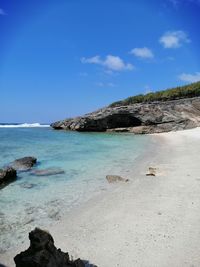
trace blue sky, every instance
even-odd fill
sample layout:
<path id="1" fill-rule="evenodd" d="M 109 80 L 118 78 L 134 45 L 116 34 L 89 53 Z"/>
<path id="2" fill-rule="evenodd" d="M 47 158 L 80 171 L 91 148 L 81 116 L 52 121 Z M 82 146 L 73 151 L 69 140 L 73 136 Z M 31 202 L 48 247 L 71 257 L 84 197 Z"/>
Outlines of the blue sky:
<path id="1" fill-rule="evenodd" d="M 199 32 L 200 18 L 200 0 L 194 0 L 83 0 L 0 0 L 0 122 L 50 122 L 68 117 L 84 114 L 131 95 L 168 88 L 200 80 L 200 36 Z"/>

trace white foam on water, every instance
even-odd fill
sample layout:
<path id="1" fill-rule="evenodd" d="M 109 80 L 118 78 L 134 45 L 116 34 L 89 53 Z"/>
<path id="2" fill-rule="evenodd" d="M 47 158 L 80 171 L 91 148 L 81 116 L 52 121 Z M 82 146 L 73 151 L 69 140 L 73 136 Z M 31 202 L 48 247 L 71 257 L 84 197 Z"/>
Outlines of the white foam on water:
<path id="1" fill-rule="evenodd" d="M 27 128 L 42 127 L 50 127 L 50 125 L 37 123 L 25 123 L 21 124 L 0 124 L 0 128 Z"/>

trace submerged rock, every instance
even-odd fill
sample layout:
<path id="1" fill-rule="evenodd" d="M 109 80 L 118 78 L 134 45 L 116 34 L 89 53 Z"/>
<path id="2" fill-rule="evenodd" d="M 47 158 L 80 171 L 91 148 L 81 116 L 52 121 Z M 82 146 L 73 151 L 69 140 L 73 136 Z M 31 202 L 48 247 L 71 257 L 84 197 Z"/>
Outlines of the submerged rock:
<path id="1" fill-rule="evenodd" d="M 53 175 L 64 174 L 65 172 L 64 170 L 60 169 L 44 169 L 42 170 L 34 170 L 30 173 L 33 175 L 40 176 L 49 176 Z"/>
<path id="2" fill-rule="evenodd" d="M 34 228 L 36 229 L 29 233 L 30 245 L 30 247 L 25 251 L 15 256 L 14 260 L 16 265 L 16 267 L 85 267 L 85 265 L 83 261 L 79 259 L 78 259 L 74 261 L 69 259 L 69 254 L 63 252 L 55 247 L 53 238 L 49 233 L 38 228 Z"/>
<path id="3" fill-rule="evenodd" d="M 106 178 L 109 183 L 112 183 L 120 181 L 126 182 L 130 181 L 129 180 L 117 175 L 107 175 Z"/>
<path id="4" fill-rule="evenodd" d="M 7 167 L 3 169 L 0 169 L 0 186 L 3 186 L 7 184 L 16 179 L 17 175 L 16 170 L 11 167 Z"/>
<path id="5" fill-rule="evenodd" d="M 24 158 L 17 159 L 10 164 L 10 166 L 19 171 L 27 171 L 29 170 L 36 164 L 37 160 L 35 157 L 30 157 L 30 156 L 28 157 L 22 157 Z"/>
<path id="6" fill-rule="evenodd" d="M 36 186 L 36 184 L 28 183 L 21 183 L 20 186 L 21 188 L 30 189 Z"/>

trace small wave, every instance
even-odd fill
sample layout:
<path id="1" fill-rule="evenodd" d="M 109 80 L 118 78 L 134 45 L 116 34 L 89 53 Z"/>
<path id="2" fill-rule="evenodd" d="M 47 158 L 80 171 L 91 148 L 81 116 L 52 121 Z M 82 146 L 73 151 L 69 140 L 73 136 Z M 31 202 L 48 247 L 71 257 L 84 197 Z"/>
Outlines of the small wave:
<path id="1" fill-rule="evenodd" d="M 33 124 L 29 123 L 24 123 L 22 124 L 0 124 L 0 128 L 29 128 L 44 127 L 50 127 L 50 125 L 37 123 L 31 123 Z"/>

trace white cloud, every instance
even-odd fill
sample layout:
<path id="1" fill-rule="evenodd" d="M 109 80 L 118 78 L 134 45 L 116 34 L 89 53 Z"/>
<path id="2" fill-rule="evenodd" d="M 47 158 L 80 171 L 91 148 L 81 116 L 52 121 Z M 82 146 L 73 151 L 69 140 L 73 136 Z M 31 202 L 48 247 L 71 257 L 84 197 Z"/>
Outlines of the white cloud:
<path id="1" fill-rule="evenodd" d="M 159 41 L 163 46 L 165 48 L 176 48 L 180 47 L 183 43 L 189 43 L 190 41 L 190 40 L 187 35 L 184 31 L 167 31 L 159 40 Z"/>
<path id="2" fill-rule="evenodd" d="M 0 15 L 6 15 L 5 11 L 1 8 L 0 9 Z"/>
<path id="3" fill-rule="evenodd" d="M 107 55 L 105 59 L 103 59 L 99 56 L 98 55 L 90 58 L 85 58 L 84 56 L 81 60 L 82 63 L 97 64 L 103 66 L 107 69 L 113 71 L 120 71 L 127 70 L 131 70 L 135 67 L 133 65 L 129 63 L 125 63 L 120 57 L 111 55 Z"/>
<path id="4" fill-rule="evenodd" d="M 193 74 L 185 73 L 180 74 L 178 77 L 181 81 L 187 82 L 191 82 L 191 83 L 195 82 L 200 81 L 200 72 L 197 72 Z"/>
<path id="5" fill-rule="evenodd" d="M 103 63 L 103 65 L 107 67 L 109 69 L 116 71 L 127 70 L 131 70 L 133 69 L 133 65 L 129 63 L 125 63 L 120 57 L 116 56 L 108 55 Z"/>
<path id="6" fill-rule="evenodd" d="M 142 47 L 144 48 L 136 48 L 132 49 L 130 53 L 138 57 L 143 58 L 153 58 L 154 56 L 153 52 L 148 48 L 146 47 Z"/>

